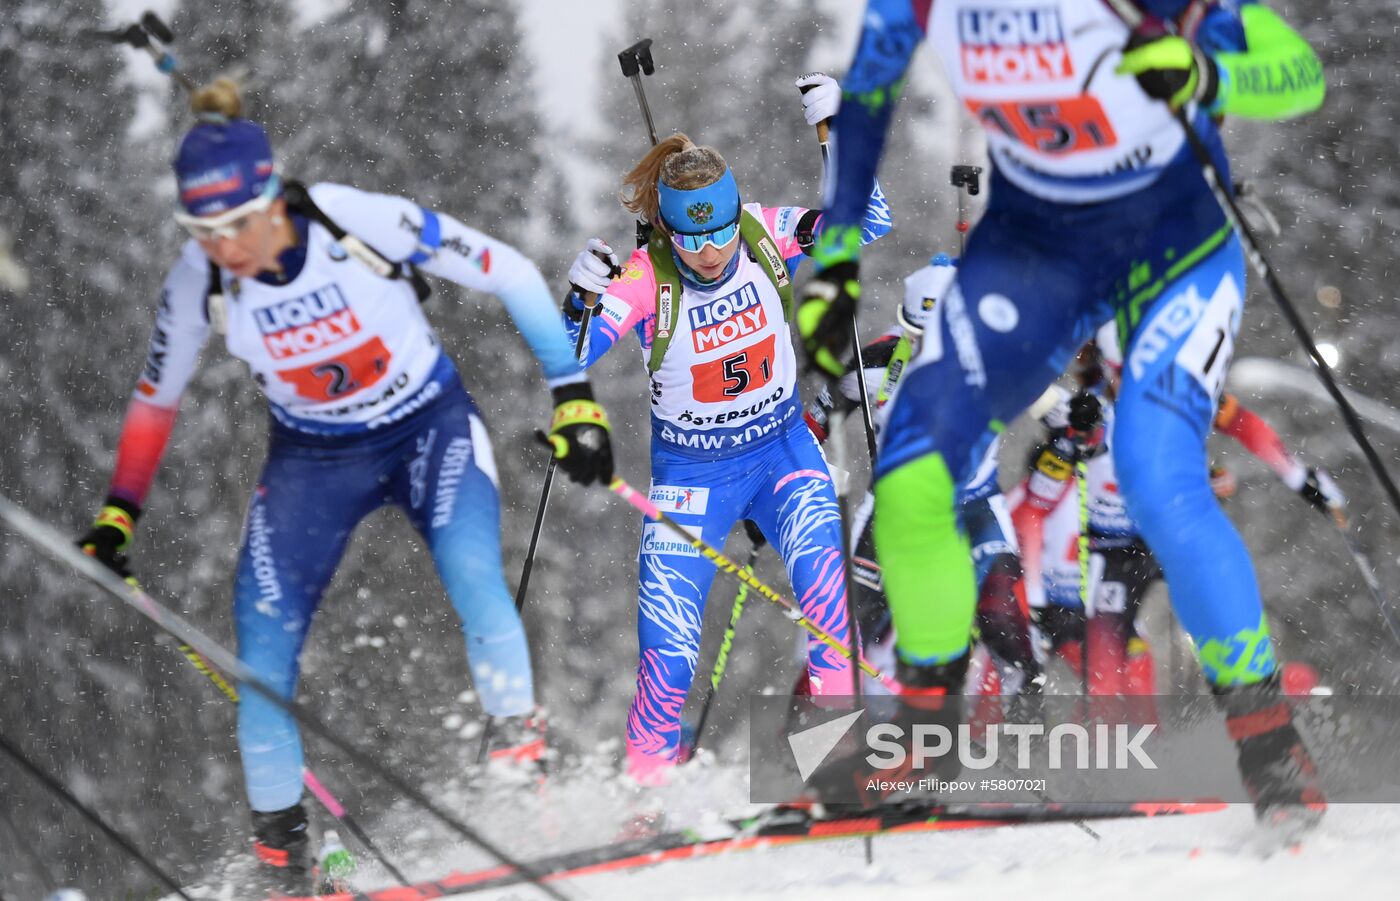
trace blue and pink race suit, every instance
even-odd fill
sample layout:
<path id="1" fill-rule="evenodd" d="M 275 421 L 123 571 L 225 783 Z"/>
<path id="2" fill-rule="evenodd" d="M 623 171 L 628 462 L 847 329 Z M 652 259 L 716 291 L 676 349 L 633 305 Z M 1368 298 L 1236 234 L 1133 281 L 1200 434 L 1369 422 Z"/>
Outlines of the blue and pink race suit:
<path id="1" fill-rule="evenodd" d="M 729 268 L 716 282 L 701 285 L 684 277 L 680 309 L 665 357 L 651 377 L 652 463 L 651 501 L 714 546 L 722 546 L 732 527 L 741 519 L 754 521 L 785 562 L 798 605 L 809 619 L 844 644 L 849 638 L 844 581 L 840 513 L 831 477 L 816 441 L 804 423 L 796 385 L 797 363 L 779 293 L 761 265 L 739 248 Z M 643 781 L 656 781 L 678 756 L 682 710 L 698 662 L 705 599 L 716 572 L 710 561 L 659 523 L 643 526 L 640 553 L 637 691 L 626 722 L 629 772 Z M 629 330 L 637 335 L 644 363 L 649 358 L 656 326 L 657 282 L 647 249 L 636 250 L 601 300 L 590 325 L 585 360 L 591 366 Z M 852 689 L 850 663 L 819 640 L 808 643 L 808 673 L 814 694 L 849 694 Z M 746 210 L 760 218 L 791 273 L 804 255 L 795 236 L 804 208 L 747 205 Z M 888 213 L 877 191 L 865 221 L 872 238 L 889 230 Z"/>

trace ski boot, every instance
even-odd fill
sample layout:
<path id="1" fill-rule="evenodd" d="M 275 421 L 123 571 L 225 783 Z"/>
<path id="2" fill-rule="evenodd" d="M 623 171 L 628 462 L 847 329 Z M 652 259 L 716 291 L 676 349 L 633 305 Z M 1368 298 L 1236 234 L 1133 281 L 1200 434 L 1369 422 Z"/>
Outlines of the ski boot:
<path id="1" fill-rule="evenodd" d="M 546 727 L 543 712 L 538 709 L 528 714 L 495 718 L 492 722 L 490 734 L 482 750 L 479 762 L 488 769 L 501 774 L 516 773 L 528 779 L 542 780 L 545 775 L 547 758 Z"/>
<path id="2" fill-rule="evenodd" d="M 882 804 L 897 790 L 896 784 L 936 779 L 947 780 L 957 775 L 962 766 L 956 754 L 916 763 L 914 753 L 905 753 L 898 767 L 878 767 L 870 761 L 869 749 L 861 736 L 849 751 L 839 747 L 807 782 L 807 800 L 819 802 L 832 812 L 849 812 L 855 807 L 867 809 Z M 901 692 L 895 699 L 872 699 L 870 714 L 900 727 L 906 742 L 917 724 L 940 724 L 955 734 L 964 717 L 962 696 L 969 666 L 970 650 L 957 659 L 944 664 L 916 665 L 899 658 L 895 677 Z"/>
<path id="3" fill-rule="evenodd" d="M 1244 785 L 1254 805 L 1256 820 L 1270 829 L 1297 835 L 1313 827 L 1324 815 L 1326 803 L 1315 764 L 1295 727 L 1289 702 L 1280 689 L 1279 678 L 1277 672 L 1262 682 L 1244 686 L 1214 689 L 1216 700 L 1225 713 L 1227 729 L 1238 748 L 1238 763 Z"/>
<path id="4" fill-rule="evenodd" d="M 1029 619 L 1018 589 L 1022 575 L 1020 563 L 1013 554 L 1000 554 L 995 559 L 979 590 L 975 621 L 980 641 L 992 656 L 997 672 L 996 693 L 1002 695 L 1039 694 L 1044 682 L 1039 662 L 1034 652 Z"/>
<path id="5" fill-rule="evenodd" d="M 310 894 L 314 888 L 309 857 L 308 823 L 304 807 L 299 803 L 289 808 L 272 812 L 253 811 L 254 849 L 259 865 L 257 869 L 260 890 L 279 892 L 293 896 Z"/>

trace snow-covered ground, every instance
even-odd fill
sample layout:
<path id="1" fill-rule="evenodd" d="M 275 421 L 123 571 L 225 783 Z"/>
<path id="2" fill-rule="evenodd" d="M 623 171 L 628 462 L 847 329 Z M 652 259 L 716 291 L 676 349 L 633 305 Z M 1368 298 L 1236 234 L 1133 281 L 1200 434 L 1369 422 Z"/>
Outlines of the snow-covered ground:
<path id="1" fill-rule="evenodd" d="M 1034 898 L 1044 901 L 1085 901 L 1102 898 L 1123 901 L 1181 901 L 1226 893 L 1253 899 L 1392 897 L 1399 883 L 1394 858 L 1400 850 L 1400 808 L 1384 805 L 1343 805 L 1332 808 L 1322 826 L 1299 849 L 1263 857 L 1250 850 L 1255 831 L 1251 810 L 1238 804 L 1223 812 L 1176 818 L 1092 823 L 1097 842 L 1070 823 L 1007 827 L 1003 829 L 877 837 L 873 842 L 874 864 L 866 865 L 861 839 L 817 843 L 672 863 L 632 873 L 582 877 L 561 885 L 572 897 L 790 901 L 924 901 L 935 898 L 983 899 Z M 499 899 L 540 896 L 519 888 L 477 896 Z"/>
<path id="2" fill-rule="evenodd" d="M 1087 901 L 1100 898 L 1118 901 L 1181 901 L 1221 892 L 1242 893 L 1249 899 L 1390 898 L 1398 883 L 1394 860 L 1400 849 L 1400 809 L 1392 805 L 1337 805 L 1300 847 L 1265 856 L 1255 848 L 1256 829 L 1249 808 L 1235 804 L 1225 811 L 1186 817 L 1091 822 L 1097 841 L 1071 823 L 1030 825 L 968 831 L 879 836 L 873 839 L 873 864 L 866 864 L 863 839 L 838 840 L 729 853 L 620 872 L 571 878 L 553 884 L 570 898 L 615 899 L 632 898 L 770 901 L 831 901 L 1032 897 L 1048 901 Z M 473 894 L 484 901 L 543 897 L 536 889 L 524 885 Z M 441 855 L 437 862 L 469 870 L 486 864 L 471 852 Z M 375 880 L 367 867 L 363 886 L 392 884 Z M 227 889 L 202 898 L 238 898 Z M 432 875 L 420 864 L 410 876 Z"/>
<path id="3" fill-rule="evenodd" d="M 1219 812 L 1147 819 L 1088 821 L 1086 829 L 1067 823 L 878 836 L 872 840 L 873 863 L 866 864 L 864 839 L 843 839 L 731 852 L 630 870 L 563 879 L 553 884 L 569 898 L 613 899 L 823 901 L 1033 897 L 1047 901 L 1083 901 L 1100 898 L 1122 901 L 1185 901 L 1214 892 L 1239 893 L 1250 899 L 1385 898 L 1400 884 L 1393 861 L 1400 852 L 1400 806 L 1373 804 L 1333 805 L 1321 825 L 1297 847 L 1268 853 L 1248 805 L 1231 805 Z M 664 810 L 668 827 L 699 825 L 745 808 L 746 772 L 734 766 L 685 768 L 670 787 L 646 792 L 586 764 L 569 778 L 557 780 L 543 791 L 498 789 L 480 793 L 449 785 L 442 796 L 490 838 L 525 858 L 606 843 L 638 810 Z M 414 881 L 489 867 L 494 862 L 471 849 L 442 841 L 442 831 L 406 808 L 386 818 L 383 831 L 395 860 Z M 543 897 L 536 888 L 520 885 L 471 895 L 499 901 Z M 393 880 L 362 857 L 359 888 L 389 887 Z M 228 901 L 242 896 L 228 884 L 191 893 L 195 898 Z M 223 877 L 237 882 L 247 860 L 232 864 Z"/>

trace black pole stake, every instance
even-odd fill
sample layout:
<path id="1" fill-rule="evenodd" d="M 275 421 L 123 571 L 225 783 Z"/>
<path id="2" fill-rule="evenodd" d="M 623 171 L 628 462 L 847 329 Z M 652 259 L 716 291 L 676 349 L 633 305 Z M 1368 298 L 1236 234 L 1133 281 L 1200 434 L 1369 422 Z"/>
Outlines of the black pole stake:
<path id="1" fill-rule="evenodd" d="M 1396 510 L 1400 513 L 1400 491 L 1366 435 L 1360 419 L 1338 385 L 1330 367 L 1316 346 L 1307 327 L 1273 267 L 1264 255 L 1251 229 L 1225 185 L 1210 153 L 1183 110 L 1177 110 L 1176 117 L 1199 164 L 1206 180 L 1219 205 L 1240 239 L 1246 258 L 1254 270 L 1265 282 L 1306 353 L 1317 376 L 1340 410 L 1348 430 L 1359 447 Z"/>
<path id="2" fill-rule="evenodd" d="M 641 76 L 654 74 L 655 68 L 651 51 L 652 39 L 644 38 L 619 53 L 618 57 L 623 76 L 631 80 L 645 123 L 651 144 L 655 146 L 658 142 L 655 126 L 644 92 Z"/>
<path id="3" fill-rule="evenodd" d="M 966 213 L 964 190 L 967 196 L 977 196 L 980 192 L 980 176 L 983 167 L 970 165 L 954 165 L 951 170 L 951 183 L 957 190 L 957 200 L 958 210 L 956 226 L 959 238 L 959 256 L 963 256 L 966 235 L 970 228 Z"/>

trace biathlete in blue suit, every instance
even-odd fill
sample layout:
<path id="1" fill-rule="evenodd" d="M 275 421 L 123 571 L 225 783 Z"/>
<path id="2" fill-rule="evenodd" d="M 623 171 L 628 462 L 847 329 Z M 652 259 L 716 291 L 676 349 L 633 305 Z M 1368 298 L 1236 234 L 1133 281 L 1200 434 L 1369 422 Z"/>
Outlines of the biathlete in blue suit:
<path id="1" fill-rule="evenodd" d="M 195 94 L 194 108 L 202 120 L 183 137 L 175 162 L 181 206 L 175 217 L 192 235 L 165 281 L 146 365 L 128 409 L 107 501 L 81 546 L 119 572 L 126 569 L 125 552 L 177 415 L 180 397 L 211 331 L 221 332 L 231 353 L 244 361 L 269 400 L 272 424 L 267 459 L 249 505 L 235 584 L 234 609 L 240 660 L 289 700 L 295 694 L 299 657 L 317 607 L 357 523 L 386 503 L 402 509 L 427 543 L 463 628 L 473 680 L 487 714 L 505 719 L 497 731 L 501 750 L 543 747 L 527 724 L 535 703 L 526 637 L 502 572 L 497 475 L 484 422 L 422 311 L 406 265 L 500 297 L 544 370 L 556 404 L 551 432 L 562 467 L 578 482 L 612 478 L 608 422 L 575 358 L 546 284 L 532 263 L 510 246 L 402 198 L 323 183 L 309 188 L 310 203 L 287 201 L 263 127 L 243 117 L 236 86 L 224 80 Z M 302 746 L 295 721 L 256 691 L 243 690 L 237 734 L 254 822 L 255 850 L 274 887 L 304 894 L 310 868 L 302 794 Z M 367 244 L 391 273 L 387 278 L 347 251 L 353 239 Z M 337 241 L 322 218 L 348 233 Z"/>
<path id="2" fill-rule="evenodd" d="M 1278 120 L 1317 109 L 1326 91 L 1319 61 L 1303 39 L 1262 3 L 1173 0 L 1052 0 L 1032 6 L 1013 0 L 870 0 L 835 130 L 838 177 L 828 227 L 814 253 L 821 271 L 808 290 L 798 319 L 814 361 L 832 369 L 856 304 L 862 186 L 874 175 L 910 57 L 926 35 L 937 47 L 958 98 L 985 129 L 993 168 L 988 209 L 969 240 L 957 279 L 893 403 L 877 465 L 876 542 L 897 631 L 901 682 L 930 691 L 958 691 L 976 594 L 967 546 L 954 514 L 955 493 L 998 430 L 1036 398 L 1100 324 L 1116 320 L 1127 353 L 1114 437 L 1122 494 L 1166 574 L 1179 618 L 1192 637 L 1239 746 L 1241 771 L 1261 817 L 1289 817 L 1321 801 L 1312 767 L 1277 689 L 1275 657 L 1248 551 L 1209 489 L 1205 441 L 1232 353 L 1245 294 L 1244 257 L 1175 116 L 1182 110 L 1224 173 L 1228 168 L 1214 118 L 1227 115 Z"/>

